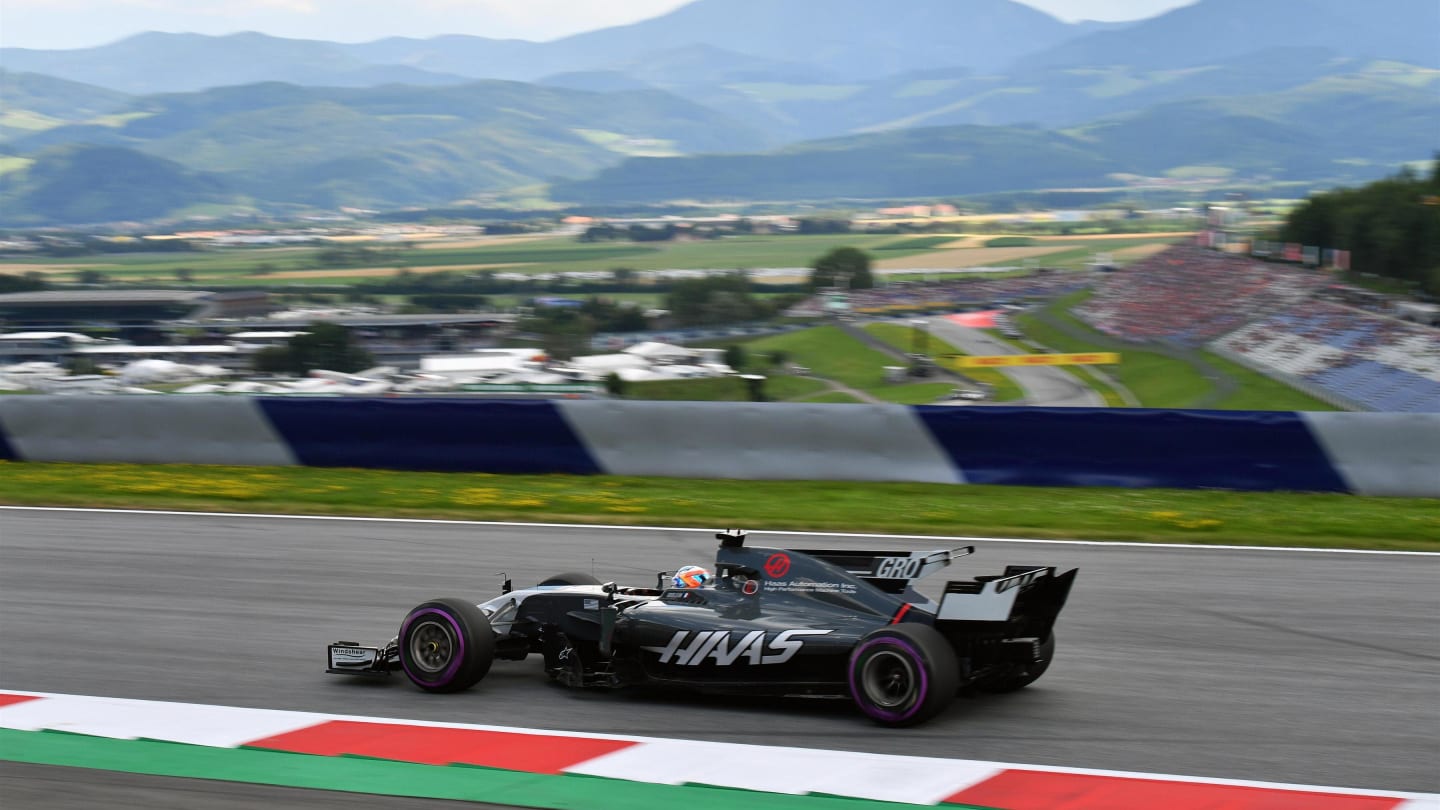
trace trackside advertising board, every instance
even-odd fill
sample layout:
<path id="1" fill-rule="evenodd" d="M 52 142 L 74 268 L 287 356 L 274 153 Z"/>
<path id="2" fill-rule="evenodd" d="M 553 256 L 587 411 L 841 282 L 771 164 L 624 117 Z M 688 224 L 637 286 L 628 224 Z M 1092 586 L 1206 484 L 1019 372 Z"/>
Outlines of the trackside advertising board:
<path id="1" fill-rule="evenodd" d="M 941 358 L 947 365 L 958 368 L 1036 366 L 1100 365 L 1117 364 L 1122 360 L 1120 354 L 1108 352 L 1093 353 L 1051 354 L 984 356 L 968 356 L 948 355 Z"/>

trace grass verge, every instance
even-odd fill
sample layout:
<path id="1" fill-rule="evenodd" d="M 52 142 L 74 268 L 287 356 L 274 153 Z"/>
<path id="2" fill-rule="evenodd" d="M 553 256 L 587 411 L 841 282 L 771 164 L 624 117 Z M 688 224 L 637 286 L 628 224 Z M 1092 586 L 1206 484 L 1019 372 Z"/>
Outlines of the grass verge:
<path id="1" fill-rule="evenodd" d="M 750 397 L 747 382 L 737 377 L 721 377 L 632 383 L 626 388 L 626 399 L 638 400 L 697 401 L 748 401 Z M 772 373 L 767 375 L 765 386 L 767 398 L 777 401 L 786 401 L 822 393 L 828 390 L 828 385 L 820 380 L 790 375 Z"/>
<path id="2" fill-rule="evenodd" d="M 1341 409 L 1213 353 L 1204 352 L 1200 355 L 1207 362 L 1238 381 L 1240 389 L 1220 402 L 1217 406 L 1222 409 L 1251 410 L 1336 411 Z"/>
<path id="3" fill-rule="evenodd" d="M 992 401 L 1001 402 L 1017 401 L 1024 397 L 1024 392 L 1010 377 L 996 370 L 984 368 L 964 368 L 957 370 L 963 375 L 990 387 Z M 863 327 L 866 331 L 888 344 L 906 352 L 910 352 L 915 343 L 917 330 L 912 327 L 888 323 L 871 323 Z M 926 337 L 929 352 L 933 356 L 948 354 L 967 354 L 932 334 Z"/>
<path id="4" fill-rule="evenodd" d="M 1213 390 L 1209 381 L 1189 364 L 1160 354 L 1135 348 L 1122 350 L 1122 363 L 1108 370 L 1138 398 L 1144 407 L 1163 408 L 1190 408 Z M 1077 353 L 1109 350 L 1105 344 L 1078 339 L 1033 315 L 1025 314 L 1015 319 L 1027 337 L 1060 352 Z M 1068 309 L 1085 298 L 1084 293 L 1060 298 L 1046 308 L 1047 314 L 1066 323 L 1070 327 L 1083 333 L 1092 333 L 1090 329 L 1071 314 Z"/>
<path id="5" fill-rule="evenodd" d="M 1110 372 L 1139 399 L 1144 407 L 1167 408 L 1191 408 L 1213 390 L 1210 382 L 1190 363 L 1158 353 L 1127 348 L 1122 350 L 1122 363 Z M 1196 356 L 1234 380 L 1236 392 L 1207 407 L 1236 410 L 1332 411 L 1336 408 L 1256 372 L 1207 352 L 1198 352 Z M 1112 344 L 1099 338 L 1098 334 L 1069 310 L 1086 299 L 1089 293 L 1077 293 L 1057 300 L 1046 308 L 1046 314 L 1064 323 L 1074 332 L 1097 336 L 1094 342 L 1077 338 L 1032 315 L 1021 315 L 1017 320 L 1028 337 L 1059 351 L 1068 352 L 1108 351 Z"/>
<path id="6" fill-rule="evenodd" d="M 1123 397 L 1109 384 L 1083 366 L 1073 366 L 1066 369 L 1066 370 L 1101 395 L 1105 402 L 1106 407 L 1117 408 L 1129 407 Z"/>
<path id="7" fill-rule="evenodd" d="M 141 466 L 0 462 L 0 503 L 16 505 L 136 508 L 196 511 L 415 517 L 489 521 L 568 522 L 626 525 L 723 526 L 740 521 L 756 529 L 1090 539 L 1154 542 L 1440 551 L 1440 501 L 1432 499 L 1378 498 L 1333 494 L 1255 493 L 1219 491 L 1010 487 L 896 483 L 700 480 L 592 476 L 510 476 L 308 468 L 247 468 L 170 465 Z"/>

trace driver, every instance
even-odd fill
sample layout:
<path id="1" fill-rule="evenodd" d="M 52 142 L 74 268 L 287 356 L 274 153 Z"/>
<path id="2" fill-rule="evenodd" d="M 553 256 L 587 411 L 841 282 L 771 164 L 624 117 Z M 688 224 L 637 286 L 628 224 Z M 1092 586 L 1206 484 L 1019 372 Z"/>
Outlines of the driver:
<path id="1" fill-rule="evenodd" d="M 707 569 L 693 565 L 686 565 L 675 571 L 672 577 L 672 587 L 679 589 L 694 589 L 704 587 L 712 582 L 713 576 Z"/>

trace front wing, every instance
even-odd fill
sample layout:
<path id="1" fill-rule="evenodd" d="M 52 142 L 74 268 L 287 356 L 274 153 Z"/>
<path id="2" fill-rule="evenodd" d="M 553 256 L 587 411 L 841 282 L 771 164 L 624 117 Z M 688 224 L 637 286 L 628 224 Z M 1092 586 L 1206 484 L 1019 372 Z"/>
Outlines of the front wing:
<path id="1" fill-rule="evenodd" d="M 328 646 L 328 664 L 327 673 L 379 677 L 386 677 L 399 666 L 397 646 L 394 641 L 382 648 L 363 646 L 355 642 L 339 641 Z"/>

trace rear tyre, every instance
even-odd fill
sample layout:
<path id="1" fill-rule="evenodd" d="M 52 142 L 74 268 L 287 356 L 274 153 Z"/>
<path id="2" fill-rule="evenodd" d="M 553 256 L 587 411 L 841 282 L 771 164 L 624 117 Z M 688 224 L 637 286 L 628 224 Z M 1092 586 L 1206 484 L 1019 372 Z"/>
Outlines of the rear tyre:
<path id="1" fill-rule="evenodd" d="M 591 575 L 577 572 L 566 572 L 554 575 L 540 582 L 537 586 L 566 586 L 589 585 L 601 585 L 600 580 Z"/>
<path id="2" fill-rule="evenodd" d="M 848 670 L 848 680 L 850 695 L 859 708 L 874 721 L 893 728 L 923 723 L 941 713 L 954 698 L 959 686 L 959 664 L 953 648 L 940 632 L 928 625 L 902 624 L 884 627 L 863 637 L 851 653 Z"/>
<path id="3" fill-rule="evenodd" d="M 400 660 L 403 670 L 412 683 L 422 690 L 438 693 L 460 692 L 470 688 L 487 674 L 494 659 L 495 639 L 489 620 L 477 606 L 465 600 L 447 598 L 434 600 L 416 607 L 405 618 L 397 640 Z"/>
<path id="4" fill-rule="evenodd" d="M 1045 640 L 1040 643 L 1036 661 L 1016 669 L 1007 675 L 979 682 L 976 686 L 983 691 L 993 693 L 1006 693 L 1016 691 L 1029 685 L 1037 680 L 1048 670 L 1054 655 L 1056 643 L 1053 631 Z"/>

